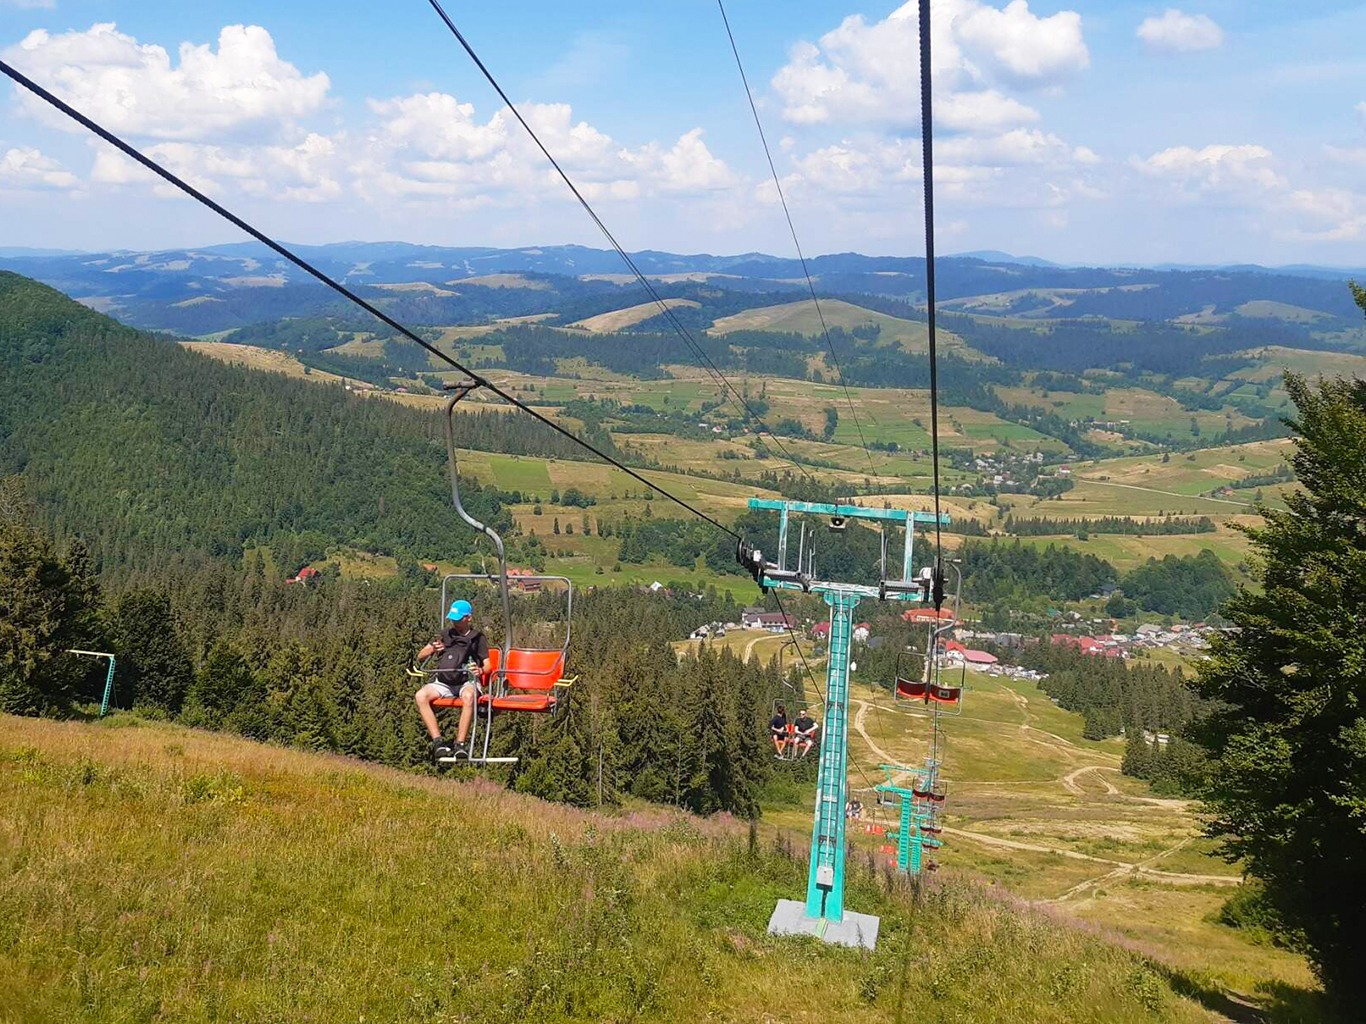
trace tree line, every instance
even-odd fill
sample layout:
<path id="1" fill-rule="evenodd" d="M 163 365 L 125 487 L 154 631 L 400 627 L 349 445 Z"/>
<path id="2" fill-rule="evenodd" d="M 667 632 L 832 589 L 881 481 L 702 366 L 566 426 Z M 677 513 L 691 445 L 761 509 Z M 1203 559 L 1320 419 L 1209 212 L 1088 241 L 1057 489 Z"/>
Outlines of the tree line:
<path id="1" fill-rule="evenodd" d="M 1139 536 L 1198 534 L 1214 532 L 1216 528 L 1212 520 L 1207 517 L 1184 517 L 1170 516 L 1148 519 L 1140 519 L 1124 516 L 1110 516 L 1088 519 L 1076 519 L 1041 517 L 1019 517 L 1008 515 L 1002 527 L 1006 533 L 1018 536 L 1048 536 L 1070 534 L 1113 534 Z"/>
<path id="2" fill-rule="evenodd" d="M 411 699 L 417 683 L 403 671 L 409 655 L 439 630 L 438 593 L 403 581 L 367 582 L 324 577 L 312 585 L 286 584 L 254 558 L 239 566 L 216 564 L 171 573 L 141 572 L 101 580 L 78 539 L 60 553 L 53 540 L 26 520 L 11 477 L 0 523 L 0 711 L 62 717 L 100 696 L 104 671 L 65 652 L 74 646 L 117 654 L 117 705 L 147 715 L 305 749 L 343 753 L 406 769 L 423 766 L 427 744 Z M 668 642 L 706 621 L 736 619 L 740 608 L 713 589 L 698 595 L 606 587 L 576 600 L 568 672 L 576 677 L 564 710 L 553 718 L 508 714 L 496 719 L 494 753 L 522 758 L 505 772 L 504 782 L 524 792 L 581 806 L 617 802 L 627 794 L 710 813 L 757 814 L 759 790 L 775 772 L 765 733 L 771 703 L 781 690 L 775 668 L 743 663 L 727 650 L 677 658 Z M 559 594 L 518 597 L 514 617 L 522 642 L 559 635 L 564 625 Z M 494 594 L 488 587 L 468 591 L 492 645 L 502 640 Z"/>

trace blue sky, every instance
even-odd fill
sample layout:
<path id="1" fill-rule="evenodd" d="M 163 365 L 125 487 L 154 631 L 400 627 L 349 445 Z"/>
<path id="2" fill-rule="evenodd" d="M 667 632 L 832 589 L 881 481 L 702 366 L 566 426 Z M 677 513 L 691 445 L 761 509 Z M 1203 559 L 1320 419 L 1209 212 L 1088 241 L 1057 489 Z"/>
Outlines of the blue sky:
<path id="1" fill-rule="evenodd" d="M 1362 264 L 1366 258 L 1366 3 L 1209 0 L 1176 8 L 1161 3 L 935 0 L 937 214 L 940 252 L 995 249 L 1077 263 L 1226 262 Z M 0 55 L 279 237 L 304 242 L 395 239 L 449 245 L 601 244 L 601 240 L 423 0 L 388 3 L 177 3 L 142 0 L 0 0 Z M 790 254 L 791 248 L 715 4 L 700 0 L 649 4 L 563 3 L 457 4 L 447 9 L 628 249 Z M 807 252 L 922 253 L 915 8 L 894 4 L 731 1 L 728 11 Z M 163 248 L 236 240 L 233 229 L 146 179 L 114 153 L 66 127 L 6 87 L 0 93 L 0 246 Z"/>

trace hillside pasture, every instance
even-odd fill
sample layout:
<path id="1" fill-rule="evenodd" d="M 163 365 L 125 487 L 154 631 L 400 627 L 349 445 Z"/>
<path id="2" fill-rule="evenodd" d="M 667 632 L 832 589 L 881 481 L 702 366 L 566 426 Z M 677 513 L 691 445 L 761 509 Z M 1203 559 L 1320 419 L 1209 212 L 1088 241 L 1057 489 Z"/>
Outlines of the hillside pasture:
<path id="1" fill-rule="evenodd" d="M 894 340 L 907 351 L 924 352 L 928 350 L 928 332 L 925 324 L 874 311 L 842 300 L 821 299 L 819 315 L 810 298 L 793 302 L 756 308 L 716 319 L 709 331 L 714 334 L 725 334 L 739 330 L 799 333 L 812 338 L 822 335 L 821 314 L 827 326 L 851 331 L 857 327 L 878 326 L 882 341 Z M 935 334 L 941 350 L 956 351 L 959 355 L 983 357 L 966 346 L 959 336 L 940 327 Z"/>
<path id="2" fill-rule="evenodd" d="M 1157 1015 L 1172 1024 L 1209 1021 L 1197 985 L 1162 966 L 1163 953 L 1136 953 L 948 872 L 931 881 L 918 907 L 905 887 L 857 862 L 849 868 L 848 903 L 882 918 L 882 937 L 875 954 L 854 954 L 765 934 L 775 900 L 800 893 L 805 867 L 764 836 L 747 850 L 743 824 L 651 807 L 601 814 L 548 804 L 473 778 L 433 778 L 120 716 L 101 726 L 16 719 L 0 716 L 0 865 L 1 904 L 0 1003 L 14 1020 L 496 1020 L 619 1021 L 760 1020 L 771 1015 L 775 977 L 834 1024 L 893 1019 L 909 994 L 920 1015 L 945 1019 L 1142 1024 Z M 454 848 L 462 851 L 461 877 L 453 881 L 434 869 Z M 989 971 L 960 970 L 985 950 Z M 907 962 L 907 948 L 932 960 Z"/>
<path id="3" fill-rule="evenodd" d="M 1244 477 L 1269 474 L 1285 464 L 1285 458 L 1294 451 L 1293 443 L 1288 438 L 1172 454 L 1166 463 L 1157 456 L 1126 457 L 1081 464 L 1074 468 L 1080 478 L 1093 481 L 1103 477 L 1113 483 L 1137 485 L 1192 496 L 1203 494 Z"/>
<path id="4" fill-rule="evenodd" d="M 650 301 L 603 313 L 573 322 L 567 326 L 587 331 L 591 333 L 612 333 L 637 324 L 660 314 L 659 304 Z M 661 303 L 668 309 L 683 307 L 697 308 L 701 305 L 698 301 L 681 298 L 663 298 Z"/>
<path id="5" fill-rule="evenodd" d="M 1255 359 L 1259 365 L 1237 371 L 1231 377 L 1256 383 L 1277 383 L 1286 370 L 1312 377 L 1322 376 L 1341 376 L 1366 378 L 1366 356 L 1353 353 L 1314 351 L 1273 346 L 1266 346 L 1240 353 Z"/>
<path id="6" fill-rule="evenodd" d="M 1218 411 L 1183 409 L 1176 400 L 1143 388 L 1123 387 L 1108 388 L 1100 395 L 1071 392 L 1055 392 L 1026 387 L 996 387 L 997 395 L 1006 403 L 1039 406 L 1066 418 L 1116 423 L 1133 430 L 1161 436 L 1169 433 L 1175 438 L 1185 440 L 1192 436 L 1190 425 L 1193 418 L 1199 426 L 1203 435 L 1216 435 L 1231 427 L 1242 427 L 1253 421 L 1230 405 Z M 1193 385 L 1202 391 L 1209 383 L 1201 380 Z"/>
<path id="7" fill-rule="evenodd" d="M 1231 567 L 1245 562 L 1250 551 L 1250 543 L 1244 535 L 1221 523 L 1216 532 L 1187 535 L 1149 535 L 1143 536 L 1091 533 L 1085 541 L 1074 535 L 1032 536 L 1018 538 L 1022 544 L 1041 548 L 1053 545 L 1096 556 L 1110 562 L 1121 572 L 1135 568 L 1150 559 L 1174 555 L 1179 557 L 1194 556 L 1204 550 L 1212 550 L 1220 560 Z"/>

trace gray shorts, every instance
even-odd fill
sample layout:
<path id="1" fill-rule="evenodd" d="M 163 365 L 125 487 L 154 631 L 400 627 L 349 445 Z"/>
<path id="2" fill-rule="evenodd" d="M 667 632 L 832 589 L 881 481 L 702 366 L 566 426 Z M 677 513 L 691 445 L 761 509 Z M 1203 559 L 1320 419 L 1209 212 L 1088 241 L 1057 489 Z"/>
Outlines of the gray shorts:
<path id="1" fill-rule="evenodd" d="M 462 695 L 467 688 L 473 688 L 477 697 L 483 695 L 482 686 L 477 682 L 471 679 L 459 685 L 459 695 L 452 686 L 436 679 L 430 685 L 434 686 L 438 691 L 437 696 L 443 698 L 455 698 Z"/>

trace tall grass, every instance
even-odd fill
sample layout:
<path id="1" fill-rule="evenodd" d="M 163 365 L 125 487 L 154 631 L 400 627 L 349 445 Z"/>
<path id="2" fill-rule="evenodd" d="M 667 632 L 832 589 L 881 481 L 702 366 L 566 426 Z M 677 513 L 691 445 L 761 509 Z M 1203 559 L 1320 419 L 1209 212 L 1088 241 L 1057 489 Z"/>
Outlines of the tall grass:
<path id="1" fill-rule="evenodd" d="M 930 881 L 916 897 L 902 881 L 860 861 L 851 864 L 848 904 L 883 917 L 877 951 L 855 952 L 764 934 L 774 901 L 803 891 L 805 866 L 782 841 L 752 840 L 741 823 L 650 809 L 604 817 L 538 801 L 483 782 L 428 778 L 156 723 L 117 728 L 0 717 L 0 1021 L 403 1021 L 840 1021 L 1183 1022 L 1209 1019 L 1194 1003 L 1176 995 L 1150 960 L 954 878 Z"/>

